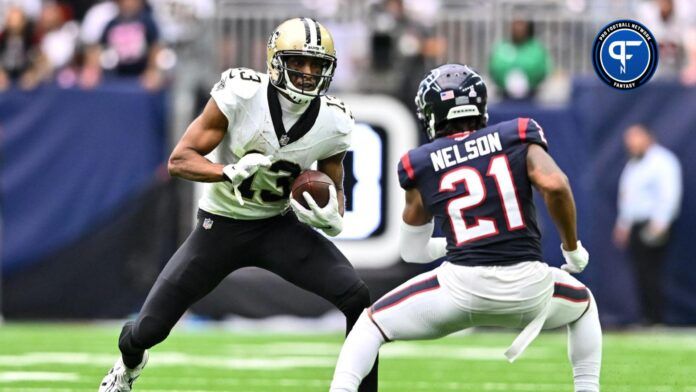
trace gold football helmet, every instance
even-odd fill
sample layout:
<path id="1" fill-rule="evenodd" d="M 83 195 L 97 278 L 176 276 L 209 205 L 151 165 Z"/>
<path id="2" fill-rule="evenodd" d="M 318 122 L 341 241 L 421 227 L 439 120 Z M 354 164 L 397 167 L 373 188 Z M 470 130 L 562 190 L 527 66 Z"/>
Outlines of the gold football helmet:
<path id="1" fill-rule="evenodd" d="M 267 70 L 272 84 L 278 89 L 287 95 L 295 102 L 308 102 L 318 96 L 325 94 L 333 77 L 337 62 L 333 39 L 329 31 L 321 24 L 310 18 L 294 18 L 281 23 L 271 35 L 267 45 Z M 306 73 L 289 68 L 287 62 L 288 58 L 294 56 L 308 56 L 322 60 L 321 72 L 317 74 Z M 303 86 L 295 86 L 290 76 L 294 74 L 315 78 L 317 82 L 313 90 L 305 90 Z"/>

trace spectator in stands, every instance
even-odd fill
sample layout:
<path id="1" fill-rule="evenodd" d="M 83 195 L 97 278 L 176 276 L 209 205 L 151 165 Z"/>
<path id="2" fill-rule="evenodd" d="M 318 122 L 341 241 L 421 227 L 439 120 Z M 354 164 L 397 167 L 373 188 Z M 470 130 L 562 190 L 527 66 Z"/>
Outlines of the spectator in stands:
<path id="1" fill-rule="evenodd" d="M 187 126 L 201 108 L 198 103 L 202 97 L 205 101 L 209 95 L 210 82 L 219 76 L 218 62 L 203 59 L 215 59 L 216 43 L 214 25 L 212 21 L 216 9 L 214 0 L 148 0 L 161 33 L 162 42 L 169 48 L 160 52 L 158 63 L 161 68 L 173 74 L 171 92 L 173 114 L 170 140 L 173 144 L 180 139 Z M 263 40 L 263 50 L 267 49 Z"/>
<path id="2" fill-rule="evenodd" d="M 691 0 L 650 0 L 639 5 L 637 12 L 637 19 L 645 24 L 654 35 L 659 45 L 659 65 L 656 76 L 671 76 L 675 77 L 681 75 L 684 81 L 688 83 L 696 83 L 696 30 L 696 4 Z"/>
<path id="3" fill-rule="evenodd" d="M 614 242 L 620 248 L 627 248 L 629 256 L 634 265 L 643 314 L 644 322 L 650 324 L 662 323 L 662 269 L 672 224 L 679 212 L 682 193 L 682 178 L 680 162 L 675 154 L 657 143 L 649 129 L 642 125 L 633 125 L 625 131 L 624 140 L 630 159 L 622 172 L 619 185 L 618 204 L 618 214 L 614 231 Z"/>
<path id="4" fill-rule="evenodd" d="M 157 57 L 161 47 L 159 43 L 159 31 L 150 11 L 146 8 L 144 0 L 118 0 L 118 15 L 106 25 L 99 44 L 87 51 L 81 82 L 84 87 L 89 88 L 98 84 L 102 76 L 102 67 L 107 69 L 117 76 L 139 76 L 144 87 L 152 90 L 160 88 L 163 82 L 163 76 L 157 65 Z"/>
<path id="5" fill-rule="evenodd" d="M 534 37 L 534 26 L 531 21 L 522 19 L 514 19 L 510 26 L 510 39 L 495 44 L 491 52 L 489 72 L 505 98 L 516 99 L 525 99 L 533 97 L 542 81 L 549 75 L 551 68 L 551 59 L 547 50 L 540 41 Z"/>
<path id="6" fill-rule="evenodd" d="M 0 15 L 2 18 L 4 20 L 9 9 L 13 7 L 18 7 L 22 10 L 26 17 L 30 20 L 34 20 L 38 19 L 41 11 L 42 5 L 42 0 L 0 0 Z"/>
<path id="7" fill-rule="evenodd" d="M 370 39 L 371 53 L 371 72 L 366 73 L 363 89 L 369 92 L 380 92 L 396 96 L 415 110 L 412 91 L 417 90 L 417 83 L 426 70 L 426 64 L 433 62 L 442 52 L 444 45 L 442 40 L 434 34 L 432 29 L 407 13 L 402 0 L 384 0 L 374 8 L 371 16 L 373 29 Z"/>
<path id="8" fill-rule="evenodd" d="M 59 84 L 66 86 L 74 84 L 76 78 L 73 66 L 78 42 L 79 26 L 71 17 L 71 10 L 65 5 L 52 1 L 45 1 L 37 25 L 37 34 L 39 45 L 39 57 L 37 61 L 36 83 L 49 78 L 56 76 Z"/>
<path id="9" fill-rule="evenodd" d="M 94 3 L 87 11 L 82 21 L 80 37 L 83 45 L 89 48 L 91 48 L 99 44 L 105 28 L 106 28 L 107 24 L 117 16 L 119 12 L 119 8 L 115 1 L 109 0 Z"/>
<path id="10" fill-rule="evenodd" d="M 4 28 L 0 35 L 0 90 L 4 90 L 10 87 L 14 82 L 19 82 L 22 87 L 29 87 L 34 86 L 32 82 L 36 77 L 35 61 L 38 55 L 36 44 L 34 40 L 34 30 L 33 26 L 28 19 L 22 8 L 15 6 L 10 6 L 5 15 Z"/>

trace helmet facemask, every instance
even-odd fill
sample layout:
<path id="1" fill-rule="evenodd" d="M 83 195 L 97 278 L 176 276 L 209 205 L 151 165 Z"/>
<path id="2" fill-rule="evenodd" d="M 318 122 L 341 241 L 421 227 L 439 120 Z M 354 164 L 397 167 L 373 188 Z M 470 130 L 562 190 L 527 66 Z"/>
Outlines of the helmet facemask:
<path id="1" fill-rule="evenodd" d="M 294 18 L 281 23 L 269 38 L 267 45 L 267 68 L 271 84 L 295 103 L 307 103 L 319 96 L 326 94 L 334 74 L 337 62 L 333 39 L 329 31 L 321 24 L 310 18 Z M 294 69 L 288 61 L 294 57 L 302 57 L 304 61 L 302 68 L 306 70 L 307 61 L 310 61 L 310 73 Z M 322 62 L 321 67 L 317 71 L 316 62 Z M 307 86 L 306 80 L 312 80 Z"/>
<path id="2" fill-rule="evenodd" d="M 318 53 L 309 53 L 305 51 L 286 50 L 276 53 L 270 64 L 273 68 L 271 83 L 284 93 L 292 100 L 299 103 L 306 103 L 319 96 L 325 95 L 332 80 L 336 64 L 336 58 L 330 55 Z M 319 73 L 308 73 L 295 69 L 288 65 L 288 60 L 294 57 L 303 57 L 308 58 L 307 61 L 322 61 L 321 69 Z M 315 82 L 309 86 L 305 86 L 306 81 Z M 293 80 L 297 81 L 299 76 L 300 86 L 297 86 Z"/>
<path id="3" fill-rule="evenodd" d="M 436 128 L 435 119 L 432 111 L 432 107 L 427 104 L 421 107 L 417 101 L 417 112 L 416 110 L 417 117 L 420 122 L 423 129 L 424 129 L 429 140 L 433 141 L 436 137 Z"/>

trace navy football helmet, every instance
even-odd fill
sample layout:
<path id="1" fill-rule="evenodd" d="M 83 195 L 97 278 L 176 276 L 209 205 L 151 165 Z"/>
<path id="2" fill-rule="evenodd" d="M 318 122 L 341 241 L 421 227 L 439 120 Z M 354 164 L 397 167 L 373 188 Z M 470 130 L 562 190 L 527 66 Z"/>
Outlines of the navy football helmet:
<path id="1" fill-rule="evenodd" d="M 487 89 L 482 77 L 468 66 L 459 64 L 446 64 L 430 71 L 421 82 L 415 100 L 417 111 L 417 115 L 423 126 L 429 139 L 432 140 L 440 136 L 444 136 L 444 132 L 437 132 L 446 121 L 458 118 L 470 117 L 480 119 L 479 128 L 485 127 L 488 120 L 487 107 Z"/>

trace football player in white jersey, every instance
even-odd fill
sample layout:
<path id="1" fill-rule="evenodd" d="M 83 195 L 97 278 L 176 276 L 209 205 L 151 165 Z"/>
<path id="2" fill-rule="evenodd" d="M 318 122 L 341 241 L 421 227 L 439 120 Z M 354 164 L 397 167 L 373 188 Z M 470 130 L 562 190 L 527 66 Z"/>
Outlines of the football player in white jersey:
<path id="1" fill-rule="evenodd" d="M 416 99 L 418 114 L 431 142 L 409 151 L 402 158 L 398 168 L 400 184 L 407 194 L 400 237 L 400 249 L 403 260 L 414 262 L 429 262 L 446 255 L 446 261 L 434 270 L 415 277 L 385 295 L 364 312 L 347 338 L 340 354 L 330 392 L 355 392 L 372 365 L 382 344 L 396 340 L 434 339 L 474 326 L 494 326 L 523 329 L 504 355 L 511 361 L 518 357 L 543 328 L 568 327 L 568 355 L 572 365 L 576 392 L 599 392 L 602 339 L 597 307 L 588 288 L 567 272 L 579 273 L 587 266 L 589 255 L 577 238 L 575 205 L 568 179 L 547 152 L 547 140 L 541 127 L 532 119 L 523 117 L 488 126 L 486 85 L 481 77 L 469 67 L 459 64 L 446 64 L 431 71 L 421 83 Z M 532 186 L 540 192 L 562 239 L 561 252 L 567 263 L 559 269 L 544 264 L 532 192 Z M 440 218 L 445 238 L 432 238 L 434 217 Z"/>
<path id="2" fill-rule="evenodd" d="M 348 261 L 332 243 L 314 228 L 319 229 L 331 237 L 341 232 L 344 208 L 343 189 L 343 159 L 349 144 L 354 121 L 348 108 L 338 99 L 325 95 L 336 66 L 336 57 L 332 37 L 324 26 L 309 18 L 295 18 L 280 24 L 268 40 L 267 74 L 241 68 L 226 70 L 211 92 L 211 98 L 201 114 L 191 123 L 172 153 L 169 162 L 169 174 L 189 180 L 208 183 L 204 194 L 199 203 L 198 222 L 194 230 L 165 266 L 150 292 L 136 320 L 125 323 L 119 338 L 120 357 L 101 383 L 100 392 L 128 392 L 148 360 L 148 349 L 164 340 L 185 311 L 219 284 L 222 279 L 239 268 L 253 266 L 266 269 L 294 284 L 327 299 L 346 315 L 347 333 L 370 302 L 368 289 Z M 297 203 L 289 203 L 290 188 L 294 179 L 314 163 L 334 181 L 328 204 L 320 209 L 309 196 L 309 210 Z M 361 385 L 361 391 L 377 391 L 376 367 Z"/>

